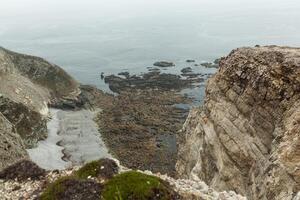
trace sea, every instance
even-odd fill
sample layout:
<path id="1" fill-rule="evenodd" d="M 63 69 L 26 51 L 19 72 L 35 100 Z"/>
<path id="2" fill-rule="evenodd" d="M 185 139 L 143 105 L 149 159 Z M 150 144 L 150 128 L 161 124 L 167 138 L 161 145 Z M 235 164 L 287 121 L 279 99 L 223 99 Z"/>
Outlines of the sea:
<path id="1" fill-rule="evenodd" d="M 147 67 L 151 67 L 154 62 L 163 60 L 174 62 L 177 66 L 166 70 L 171 73 L 180 73 L 180 69 L 190 66 L 196 71 L 213 74 L 218 70 L 197 67 L 192 63 L 186 63 L 186 59 L 194 59 L 197 63 L 210 62 L 217 58 L 227 55 L 233 49 L 244 46 L 267 45 L 300 46 L 300 0 L 159 0 L 8 0 L 10 1 L 0 0 L 0 46 L 18 52 L 39 56 L 62 67 L 79 81 L 84 84 L 91 84 L 108 91 L 108 87 L 99 76 L 102 72 L 106 75 L 126 71 L 133 73 L 141 73 L 147 71 Z M 200 94 L 203 94 L 203 87 Z"/>

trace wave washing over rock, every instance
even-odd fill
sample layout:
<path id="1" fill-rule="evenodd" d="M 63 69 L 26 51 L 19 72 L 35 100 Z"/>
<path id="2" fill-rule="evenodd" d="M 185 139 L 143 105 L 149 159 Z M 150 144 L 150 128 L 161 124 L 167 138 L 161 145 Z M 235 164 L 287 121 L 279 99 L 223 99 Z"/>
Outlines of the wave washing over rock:
<path id="1" fill-rule="evenodd" d="M 217 190 L 233 190 L 254 200 L 260 199 L 267 200 L 281 200 L 300 199 L 296 194 L 300 189 L 300 83 L 300 48 L 268 46 L 267 47 L 245 48 L 236 49 L 220 61 L 220 68 L 217 74 L 209 80 L 206 91 L 206 96 L 204 106 L 191 111 L 181 133 L 179 144 L 179 155 L 177 165 L 177 170 L 181 177 L 189 178 L 197 181 L 202 180 Z"/>

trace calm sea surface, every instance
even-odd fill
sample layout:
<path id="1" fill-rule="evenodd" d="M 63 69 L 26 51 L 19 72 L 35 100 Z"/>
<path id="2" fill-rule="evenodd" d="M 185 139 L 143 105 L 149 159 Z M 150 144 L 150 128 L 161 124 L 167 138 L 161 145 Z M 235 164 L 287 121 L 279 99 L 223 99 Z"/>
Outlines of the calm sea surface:
<path id="1" fill-rule="evenodd" d="M 13 0 L 7 1 L 1 0 L 0 13 L 0 45 L 11 50 L 43 57 L 52 62 L 58 64 L 83 83 L 94 84 L 101 88 L 105 88 L 99 77 L 101 72 L 108 74 L 115 73 L 125 70 L 136 72 L 144 71 L 156 61 L 167 60 L 175 62 L 177 67 L 168 71 L 178 71 L 182 68 L 189 66 L 184 60 L 189 59 L 194 59 L 198 62 L 209 61 L 229 53 L 231 49 L 242 46 L 249 46 L 271 44 L 295 46 L 300 46 L 300 1 L 292 0 L 281 1 L 277 0 L 179 0 L 84 0 Z M 206 69 L 197 69 L 204 72 Z"/>

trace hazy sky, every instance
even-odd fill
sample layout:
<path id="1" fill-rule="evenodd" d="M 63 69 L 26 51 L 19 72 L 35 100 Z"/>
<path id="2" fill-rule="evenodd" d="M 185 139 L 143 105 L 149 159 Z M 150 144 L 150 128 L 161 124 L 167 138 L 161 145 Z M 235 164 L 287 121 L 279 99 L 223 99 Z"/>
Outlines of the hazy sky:
<path id="1" fill-rule="evenodd" d="M 274 9 L 278 10 L 282 8 L 289 8 L 293 10 L 297 8 L 299 9 L 300 4 L 299 0 L 222 0 L 1 0 L 0 13 L 1 16 L 14 16 L 27 14 L 30 15 L 40 14 L 41 16 L 58 13 L 64 16 L 68 16 L 69 12 L 79 12 L 79 14 L 84 14 L 88 15 L 96 12 L 113 13 L 117 13 L 119 12 L 124 13 L 128 12 L 163 11 L 171 10 L 176 11 L 183 9 L 197 9 L 201 10 L 210 9 L 214 9 L 219 12 L 230 11 L 237 9 L 254 10 L 252 11 L 263 9 L 270 10 Z"/>

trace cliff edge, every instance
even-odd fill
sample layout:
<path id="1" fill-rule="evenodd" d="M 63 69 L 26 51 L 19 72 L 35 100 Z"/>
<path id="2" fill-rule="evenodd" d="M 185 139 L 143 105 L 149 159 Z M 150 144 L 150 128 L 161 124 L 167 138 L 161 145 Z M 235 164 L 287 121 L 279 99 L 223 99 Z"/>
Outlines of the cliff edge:
<path id="1" fill-rule="evenodd" d="M 176 168 L 181 177 L 197 180 L 202 180 L 217 190 L 233 190 L 248 197 L 248 199 L 293 199 L 300 188 L 300 52 L 300 48 L 270 46 L 265 47 L 241 48 L 234 50 L 226 57 L 221 59 L 219 72 L 208 81 L 204 106 L 191 111 L 179 137 L 179 149 L 178 160 Z"/>
<path id="2" fill-rule="evenodd" d="M 32 147 L 40 140 L 46 138 L 47 132 L 46 121 L 48 117 L 48 105 L 54 106 L 78 100 L 80 92 L 79 84 L 61 68 L 44 60 L 45 59 L 13 52 L 0 47 L 0 164 L 0 170 L 27 156 L 25 149 Z"/>

